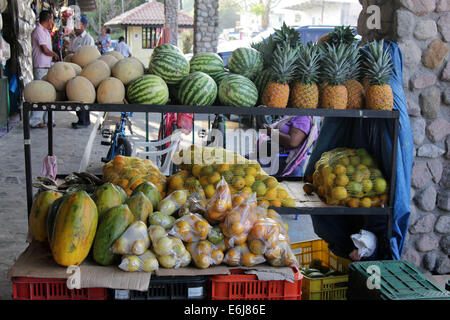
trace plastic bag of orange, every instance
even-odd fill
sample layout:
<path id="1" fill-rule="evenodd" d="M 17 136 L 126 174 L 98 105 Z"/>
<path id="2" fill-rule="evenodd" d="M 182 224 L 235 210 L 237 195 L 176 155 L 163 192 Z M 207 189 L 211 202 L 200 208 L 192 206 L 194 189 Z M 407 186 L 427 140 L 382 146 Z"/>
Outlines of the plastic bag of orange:
<path id="1" fill-rule="evenodd" d="M 153 243 L 152 248 L 156 255 L 160 266 L 167 268 L 177 268 L 184 267 L 190 264 L 191 260 L 191 257 L 189 253 L 186 249 L 181 239 L 171 236 L 163 235 L 160 229 L 161 234 L 157 234 L 156 229 L 151 230 L 153 238 L 152 239 Z M 158 240 L 153 240 L 155 238 Z"/>
<path id="2" fill-rule="evenodd" d="M 224 220 L 219 225 L 222 231 L 226 238 L 225 240 L 227 244 L 227 246 L 232 247 L 245 243 L 247 239 L 248 234 L 252 228 L 256 220 L 256 210 L 257 206 L 256 199 L 256 194 L 254 193 L 251 195 L 241 203 L 237 204 L 226 216 Z"/>
<path id="3" fill-rule="evenodd" d="M 203 192 L 194 192 L 189 195 L 186 202 L 184 206 L 179 210 L 178 215 L 180 217 L 186 214 L 193 213 L 195 213 L 206 214 L 207 200 Z"/>
<path id="4" fill-rule="evenodd" d="M 203 269 L 210 267 L 212 265 L 217 265 L 221 264 L 224 258 L 224 253 L 220 250 L 214 245 L 210 242 L 206 240 L 202 240 L 202 241 L 187 243 L 186 248 L 189 252 L 191 254 L 192 260 L 197 267 Z"/>
<path id="5" fill-rule="evenodd" d="M 183 216 L 175 221 L 174 225 L 168 233 L 173 236 L 177 237 L 185 242 L 196 242 L 202 240 L 206 240 L 211 229 L 212 228 L 208 221 L 199 214 L 190 213 Z"/>
<path id="6" fill-rule="evenodd" d="M 136 221 L 129 226 L 126 230 L 114 243 L 111 249 L 114 254 L 127 255 L 141 255 L 149 248 L 150 244 L 150 239 L 147 232 L 147 227 L 145 223 L 141 221 Z"/>
<path id="7" fill-rule="evenodd" d="M 258 255 L 251 252 L 248 247 L 246 243 L 234 247 L 228 250 L 225 255 L 223 262 L 229 266 L 242 266 L 251 267 L 262 263 L 266 261 L 265 257 L 262 255 Z"/>
<path id="8" fill-rule="evenodd" d="M 298 266 L 298 262 L 294 254 L 291 249 L 289 239 L 283 239 L 283 235 L 280 235 L 280 239 L 274 247 L 270 248 L 265 252 L 265 256 L 269 264 L 275 267 L 286 267 L 296 265 Z"/>
<path id="9" fill-rule="evenodd" d="M 161 212 L 168 215 L 171 215 L 185 205 L 188 197 L 188 191 L 186 190 L 176 190 L 159 202 L 158 206 L 157 207 L 157 211 Z"/>
<path id="10" fill-rule="evenodd" d="M 213 196 L 209 199 L 207 203 L 206 218 L 211 224 L 215 224 L 219 223 L 223 221 L 228 211 L 232 209 L 232 199 L 230 190 L 228 185 L 224 178 L 222 178 L 217 185 L 216 190 Z"/>
<path id="11" fill-rule="evenodd" d="M 249 248 L 252 253 L 259 255 L 265 254 L 267 250 L 274 247 L 278 244 L 281 230 L 280 225 L 274 220 L 270 218 L 267 217 L 256 220 L 247 238 L 247 243 Z"/>
<path id="12" fill-rule="evenodd" d="M 123 270 L 129 272 L 151 272 L 155 271 L 159 269 L 159 263 L 157 259 L 155 254 L 150 250 L 146 250 L 143 254 L 139 256 L 135 255 L 126 255 L 122 257 L 122 260 L 118 267 Z"/>

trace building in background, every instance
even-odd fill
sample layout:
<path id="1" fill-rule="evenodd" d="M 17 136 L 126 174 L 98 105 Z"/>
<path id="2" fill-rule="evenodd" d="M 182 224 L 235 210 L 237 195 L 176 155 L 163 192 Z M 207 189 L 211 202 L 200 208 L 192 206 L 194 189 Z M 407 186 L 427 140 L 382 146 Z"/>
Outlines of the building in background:
<path id="1" fill-rule="evenodd" d="M 123 13 L 106 22 L 104 26 L 115 27 L 121 27 L 124 31 L 125 41 L 129 46 L 134 56 L 144 63 L 147 67 L 149 58 L 153 50 L 157 45 L 160 39 L 165 20 L 164 11 L 164 4 L 156 1 L 150 1 Z M 194 22 L 193 18 L 179 11 L 178 20 L 178 32 L 181 34 L 194 27 Z M 178 36 L 178 47 L 182 48 L 182 37 Z"/>

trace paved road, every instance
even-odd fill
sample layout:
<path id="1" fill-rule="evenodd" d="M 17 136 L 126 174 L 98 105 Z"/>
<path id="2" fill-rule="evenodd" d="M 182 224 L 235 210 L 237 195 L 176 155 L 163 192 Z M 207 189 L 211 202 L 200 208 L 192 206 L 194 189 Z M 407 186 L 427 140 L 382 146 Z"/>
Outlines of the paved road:
<path id="1" fill-rule="evenodd" d="M 18 124 L 10 132 L 0 138 L 0 154 L 2 154 L 2 165 L 0 169 L 0 218 L 2 222 L 0 226 L 0 299 L 11 299 L 11 285 L 7 277 L 7 272 L 27 246 L 26 240 L 28 227 L 26 200 L 23 137 L 22 125 Z M 71 129 L 71 122 L 78 120 L 74 112 L 55 112 L 56 127 L 54 129 L 54 153 L 57 157 L 58 173 L 70 173 L 74 171 L 78 171 L 85 147 L 93 127 L 76 130 Z M 32 129 L 31 134 L 32 166 L 32 173 L 33 177 L 39 176 L 41 171 L 43 158 L 47 155 L 47 129 Z M 300 216 L 297 221 L 293 215 L 284 217 L 291 227 L 289 233 L 292 242 L 307 240 L 317 238 L 312 229 L 310 216 Z M 108 147 L 100 145 L 101 135 L 96 135 L 87 171 L 94 173 L 101 173 L 102 164 L 101 157 L 106 156 Z M 133 140 L 145 140 L 145 115 L 135 113 L 133 120 L 135 132 Z M 159 115 L 151 114 L 150 118 L 151 138 L 155 140 L 159 123 Z M 207 116 L 203 116 L 196 125 L 207 127 Z M 91 113 L 91 120 L 94 124 L 98 114 Z M 192 137 L 187 137 L 185 143 L 191 142 Z"/>

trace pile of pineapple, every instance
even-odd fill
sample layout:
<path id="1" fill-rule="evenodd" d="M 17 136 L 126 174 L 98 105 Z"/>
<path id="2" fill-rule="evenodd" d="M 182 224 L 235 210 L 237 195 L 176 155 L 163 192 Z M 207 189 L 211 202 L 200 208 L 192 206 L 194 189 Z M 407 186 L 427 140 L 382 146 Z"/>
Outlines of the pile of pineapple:
<path id="1" fill-rule="evenodd" d="M 288 193 L 274 177 L 268 175 L 263 171 L 258 162 L 249 160 L 234 152 L 221 148 L 205 147 L 192 145 L 188 148 L 182 150 L 174 155 L 174 162 L 177 163 L 181 170 L 167 179 L 167 195 L 171 194 L 174 190 L 188 190 L 190 193 L 197 192 L 204 194 L 207 199 L 210 199 L 216 191 L 217 185 L 223 177 L 229 186 L 232 195 L 242 192 L 249 194 L 256 192 L 258 204 L 276 207 L 295 207 L 295 202 Z"/>
<path id="2" fill-rule="evenodd" d="M 377 166 L 375 161 L 365 149 L 336 148 L 330 151 L 323 153 L 320 159 L 315 163 L 315 171 L 313 175 L 313 187 L 319 196 L 325 200 L 328 205 L 340 205 L 352 207 L 380 207 L 387 204 L 388 196 L 388 185 L 382 173 Z"/>
<path id="3" fill-rule="evenodd" d="M 269 107 L 283 108 L 287 107 L 302 108 L 353 109 L 392 110 L 394 105 L 393 92 L 389 83 L 392 72 L 392 65 L 390 53 L 384 47 L 384 41 L 370 43 L 364 47 L 358 47 L 356 37 L 351 27 L 338 26 L 331 33 L 321 38 L 318 44 L 310 42 L 306 45 L 301 44 L 300 33 L 284 24 L 282 28 L 275 31 L 274 36 L 251 46 L 262 54 L 264 65 L 264 71 L 260 73 L 254 81 L 260 93 L 260 103 Z"/>

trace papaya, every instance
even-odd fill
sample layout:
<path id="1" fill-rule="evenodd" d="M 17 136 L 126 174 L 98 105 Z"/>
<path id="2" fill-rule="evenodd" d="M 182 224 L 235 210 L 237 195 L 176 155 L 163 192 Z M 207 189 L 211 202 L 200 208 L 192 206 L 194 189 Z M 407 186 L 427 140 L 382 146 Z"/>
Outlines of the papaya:
<path id="1" fill-rule="evenodd" d="M 129 225 L 135 221 L 135 218 L 128 205 L 124 204 L 109 209 L 103 216 L 99 223 L 98 229 L 95 236 L 92 255 L 94 261 L 101 265 L 110 265 L 114 263 L 119 256 L 115 255 L 110 249 L 116 240 L 125 232 Z"/>
<path id="2" fill-rule="evenodd" d="M 65 197 L 57 211 L 50 243 L 51 252 L 56 263 L 63 266 L 80 265 L 88 255 L 94 240 L 98 222 L 98 215 L 97 208 L 94 201 L 90 197 L 83 189 L 75 193 L 69 194 Z"/>
<path id="3" fill-rule="evenodd" d="M 124 204 L 127 198 L 125 191 L 119 186 L 117 186 L 108 182 L 98 187 L 94 195 L 95 202 L 97 206 L 98 214 L 100 220 L 102 217 L 102 215 L 110 209 L 117 206 Z"/>
<path id="4" fill-rule="evenodd" d="M 47 216 L 47 234 L 48 242 L 51 243 L 56 219 L 57 212 L 62 203 L 68 196 L 69 195 L 64 195 L 53 202 L 49 208 Z"/>
<path id="5" fill-rule="evenodd" d="M 145 224 L 147 221 L 148 217 L 153 211 L 153 206 L 151 202 L 142 192 L 138 191 L 127 200 L 126 203 L 133 214 L 137 220 L 143 221 Z"/>
<path id="6" fill-rule="evenodd" d="M 137 186 L 134 190 L 131 196 L 135 195 L 137 192 L 141 192 L 149 199 L 152 204 L 153 208 L 157 208 L 159 203 L 161 200 L 161 194 L 158 188 L 152 182 L 146 181 Z"/>
<path id="7" fill-rule="evenodd" d="M 54 201 L 61 197 L 62 195 L 61 193 L 54 191 L 45 191 L 38 193 L 32 205 L 29 222 L 29 227 L 31 234 L 36 241 L 42 242 L 46 242 L 48 238 L 47 233 L 47 218 L 49 209 Z"/>

